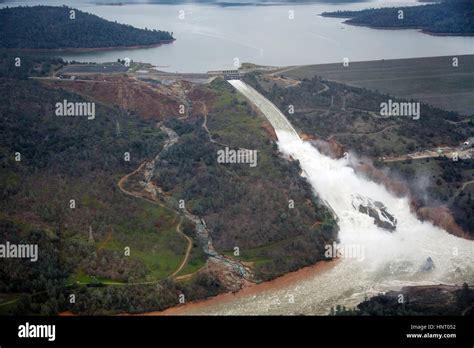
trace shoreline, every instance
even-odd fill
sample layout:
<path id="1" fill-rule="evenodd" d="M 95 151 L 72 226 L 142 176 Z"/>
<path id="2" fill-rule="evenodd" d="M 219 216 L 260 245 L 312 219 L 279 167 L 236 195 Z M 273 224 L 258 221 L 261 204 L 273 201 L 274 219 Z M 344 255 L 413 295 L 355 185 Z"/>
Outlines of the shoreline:
<path id="1" fill-rule="evenodd" d="M 254 295 L 270 291 L 279 290 L 325 272 L 331 269 L 337 265 L 338 260 L 320 261 L 312 265 L 304 267 L 298 270 L 284 274 L 274 279 L 258 283 L 252 283 L 245 286 L 237 292 L 227 292 L 209 298 L 198 300 L 168 308 L 160 311 L 153 311 L 136 314 L 120 313 L 119 316 L 156 316 L 195 315 L 194 312 L 204 308 L 231 302 L 237 299 Z"/>
<path id="2" fill-rule="evenodd" d="M 329 18 L 345 19 L 342 24 L 350 25 L 360 27 L 364 27 L 372 29 L 383 30 L 417 30 L 422 33 L 429 35 L 436 36 L 441 36 L 464 37 L 473 37 L 474 33 L 461 33 L 439 32 L 434 32 L 426 30 L 419 26 L 394 27 L 385 26 L 376 26 L 368 24 L 351 22 L 352 18 L 348 17 L 344 17 L 328 16 L 321 14 L 322 17 Z"/>
<path id="3" fill-rule="evenodd" d="M 242 288 L 235 292 L 227 292 L 219 294 L 215 296 L 196 300 L 191 302 L 170 307 L 162 310 L 145 312 L 136 314 L 128 313 L 120 313 L 112 314 L 112 316 L 168 316 L 191 315 L 200 315 L 197 313 L 192 313 L 201 309 L 231 302 L 241 298 L 260 294 L 266 292 L 278 290 L 294 285 L 300 282 L 328 271 L 335 267 L 339 261 L 337 258 L 329 261 L 320 261 L 312 265 L 306 266 L 295 271 L 289 272 L 270 280 L 257 283 L 248 283 Z M 68 310 L 56 314 L 59 316 L 81 316 L 81 314 L 76 314 Z"/>
<path id="4" fill-rule="evenodd" d="M 76 53 L 93 52 L 103 51 L 124 50 L 144 49 L 149 48 L 153 48 L 158 47 L 164 44 L 168 44 L 173 43 L 176 39 L 170 40 L 164 40 L 159 43 L 147 45 L 122 46 L 101 47 L 83 48 L 56 48 L 52 49 L 40 48 L 4 48 L 9 51 L 32 52 L 48 53 L 49 52 L 57 52 L 61 53 L 68 52 Z"/>

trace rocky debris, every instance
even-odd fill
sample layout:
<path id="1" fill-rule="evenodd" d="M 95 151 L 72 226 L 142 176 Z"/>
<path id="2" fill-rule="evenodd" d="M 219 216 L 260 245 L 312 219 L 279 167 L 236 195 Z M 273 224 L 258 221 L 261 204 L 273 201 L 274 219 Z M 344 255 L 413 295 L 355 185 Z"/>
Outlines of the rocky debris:
<path id="1" fill-rule="evenodd" d="M 323 140 L 313 135 L 301 134 L 301 138 L 310 142 L 313 146 L 317 148 L 320 153 L 333 159 L 338 159 L 344 157 L 345 151 L 346 153 L 346 148 L 334 139 L 327 140 Z"/>
<path id="2" fill-rule="evenodd" d="M 408 197 L 410 203 L 411 209 L 420 219 L 429 221 L 445 230 L 449 233 L 462 238 L 468 239 L 472 239 L 467 232 L 462 229 L 456 222 L 450 209 L 444 206 L 436 207 L 426 207 L 422 206 L 421 200 L 416 196 L 416 192 L 412 193 L 405 182 L 395 179 L 387 175 L 387 172 L 376 168 L 369 162 L 363 161 L 359 161 L 352 166 L 357 173 L 362 173 L 375 182 L 383 185 L 392 193 L 399 197 Z"/>
<path id="3" fill-rule="evenodd" d="M 422 266 L 420 270 L 423 272 L 428 272 L 434 269 L 435 267 L 434 261 L 433 261 L 431 257 L 428 257 Z"/>
<path id="4" fill-rule="evenodd" d="M 249 281 L 253 281 L 253 274 L 248 267 L 227 258 L 223 257 L 209 257 L 207 264 L 207 271 L 214 277 L 218 279 L 228 291 L 236 291 L 240 290 L 243 286 L 249 283 Z"/>
<path id="5" fill-rule="evenodd" d="M 334 139 L 330 139 L 328 142 L 329 148 L 329 152 L 332 157 L 338 159 L 344 157 L 344 155 L 346 152 L 346 148 Z"/>
<path id="6" fill-rule="evenodd" d="M 411 196 L 410 191 L 408 186 L 405 182 L 398 180 L 391 176 L 387 175 L 387 171 L 381 170 L 374 167 L 372 163 L 368 160 L 364 158 L 352 164 L 355 172 L 363 174 L 376 183 L 384 185 L 391 193 L 398 197 Z"/>
<path id="7" fill-rule="evenodd" d="M 396 230 L 397 221 L 395 217 L 387 211 L 387 209 L 382 202 L 376 201 L 358 194 L 354 194 L 356 195 L 352 195 L 352 205 L 356 210 L 373 218 L 376 225 L 387 230 L 392 231 Z"/>
<path id="8" fill-rule="evenodd" d="M 417 215 L 422 219 L 431 221 L 435 225 L 440 227 L 444 229 L 451 234 L 463 238 L 467 239 L 471 239 L 468 233 L 465 232 L 456 222 L 449 208 L 443 206 L 441 207 L 422 207 L 417 210 Z"/>
<path id="9" fill-rule="evenodd" d="M 261 126 L 267 133 L 272 140 L 277 141 L 278 139 L 278 138 L 274 129 L 269 122 L 265 121 L 263 121 L 261 125 Z"/>

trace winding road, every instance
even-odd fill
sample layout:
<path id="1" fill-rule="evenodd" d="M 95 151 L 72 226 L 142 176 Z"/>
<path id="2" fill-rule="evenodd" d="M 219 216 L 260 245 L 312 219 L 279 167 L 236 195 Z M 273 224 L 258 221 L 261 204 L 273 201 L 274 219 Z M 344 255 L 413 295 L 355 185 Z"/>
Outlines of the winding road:
<path id="1" fill-rule="evenodd" d="M 180 213 L 173 210 L 168 207 L 164 204 L 156 200 L 151 199 L 147 197 L 128 190 L 124 186 L 124 185 L 130 177 L 144 170 L 144 166 L 151 162 L 148 161 L 143 161 L 137 169 L 121 178 L 118 183 L 118 186 L 121 191 L 127 195 L 137 198 L 143 199 L 147 201 L 169 210 L 172 210 L 175 214 L 180 215 Z M 187 235 L 182 232 L 181 227 L 183 220 L 183 216 L 181 216 L 178 224 L 176 227 L 176 232 L 185 238 L 187 242 L 187 247 L 185 255 L 180 265 L 169 277 L 173 278 L 185 267 L 189 259 L 192 248 L 192 240 Z M 176 143 L 177 139 L 167 132 L 169 136 L 168 140 L 165 144 L 163 150 Z M 145 283 L 139 283 L 142 284 L 147 284 Z M 159 155 L 154 159 L 156 159 Z"/>
<path id="2" fill-rule="evenodd" d="M 175 277 L 184 267 L 187 263 L 189 259 L 190 253 L 192 249 L 192 240 L 186 234 L 182 232 L 181 227 L 183 221 L 183 217 L 181 216 L 179 224 L 177 226 L 176 231 L 180 234 L 187 240 L 188 244 L 185 256 L 182 262 L 176 271 L 169 276 L 171 277 Z"/>

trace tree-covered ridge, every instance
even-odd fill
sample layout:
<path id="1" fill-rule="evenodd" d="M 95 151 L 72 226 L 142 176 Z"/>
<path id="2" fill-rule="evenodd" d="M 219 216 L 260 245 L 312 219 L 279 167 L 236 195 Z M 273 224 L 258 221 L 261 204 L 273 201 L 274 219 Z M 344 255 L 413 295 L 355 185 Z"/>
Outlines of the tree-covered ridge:
<path id="1" fill-rule="evenodd" d="M 330 314 L 340 316 L 354 315 L 357 316 L 429 316 L 472 316 L 474 307 L 474 290 L 465 282 L 462 287 L 458 286 L 440 285 L 416 286 L 410 286 L 404 287 L 399 291 L 390 291 L 384 294 L 380 294 L 369 299 L 367 298 L 353 309 L 347 309 L 338 305 L 336 308 L 332 308 Z M 401 294 L 403 296 L 404 302 L 400 302 Z"/>
<path id="2" fill-rule="evenodd" d="M 5 8 L 0 10 L 0 47 L 12 49 L 53 49 L 76 48 L 97 48 L 120 47 L 147 45 L 156 45 L 173 39 L 173 35 L 166 31 L 157 30 L 139 29 L 132 26 L 108 21 L 94 15 L 64 6 L 60 7 L 46 6 L 35 6 L 33 7 L 23 7 Z M 73 16 L 70 11 L 74 11 Z"/>
<path id="3" fill-rule="evenodd" d="M 61 58 L 55 57 L 51 57 L 27 55 L 22 55 L 20 61 L 22 67 L 16 66 L 17 58 L 18 55 L 15 52 L 7 50 L 0 50 L 0 78 L 13 78 L 26 80 L 30 77 L 42 77 L 47 76 L 50 74 L 56 69 L 66 64 Z"/>
<path id="4" fill-rule="evenodd" d="M 178 284 L 167 278 L 182 259 L 185 249 L 184 240 L 176 232 L 177 221 L 173 213 L 158 206 L 126 195 L 117 186 L 118 180 L 135 169 L 143 160 L 153 157 L 162 147 L 166 135 L 156 129 L 154 122 L 129 115 L 126 110 L 97 103 L 95 120 L 78 117 L 59 117 L 55 115 L 55 104 L 64 99 L 75 102 L 92 102 L 79 95 L 46 85 L 37 80 L 27 79 L 25 75 L 46 73 L 53 66 L 62 64 L 60 59 L 22 55 L 22 67 L 14 68 L 14 56 L 2 53 L 0 57 L 0 209 L 0 244 L 38 244 L 38 261 L 34 262 L 20 258 L 2 258 L 0 270 L 0 314 L 35 314 L 50 315 L 67 310 L 83 314 L 107 314 L 119 312 L 142 312 L 146 310 L 161 310 L 178 303 L 178 293 L 184 293 L 189 300 L 215 295 L 223 289 L 218 281 L 211 279 L 206 275 L 198 275 L 184 284 Z M 66 300 L 72 292 L 78 297 L 75 305 Z M 129 257 L 124 255 L 123 249 L 126 245 L 132 251 Z M 148 286 L 135 284 L 149 280 L 157 282 Z M 124 152 L 130 152 L 130 162 L 124 160 Z M 71 198 L 77 203 L 73 210 L 69 204 Z"/>
<path id="5" fill-rule="evenodd" d="M 440 3 L 421 6 L 404 7 L 396 8 L 368 9 L 360 11 L 347 11 L 325 12 L 321 15 L 328 17 L 345 18 L 350 18 L 344 23 L 382 28 L 419 28 L 426 32 L 442 34 L 463 35 L 474 35 L 474 2 L 467 0 L 447 0 Z"/>

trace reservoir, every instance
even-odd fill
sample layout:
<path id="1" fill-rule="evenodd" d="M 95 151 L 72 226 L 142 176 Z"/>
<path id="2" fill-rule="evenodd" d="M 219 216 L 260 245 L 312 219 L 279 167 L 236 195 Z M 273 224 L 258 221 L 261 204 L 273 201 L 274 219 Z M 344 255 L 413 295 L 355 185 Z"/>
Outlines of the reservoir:
<path id="1" fill-rule="evenodd" d="M 474 54 L 474 37 L 453 37 L 428 35 L 415 30 L 381 30 L 343 24 L 343 19 L 320 17 L 323 11 L 352 10 L 374 7 L 411 6 L 420 4 L 413 0 L 395 1 L 325 2 L 299 4 L 231 5 L 222 5 L 207 3 L 160 4 L 141 1 L 122 1 L 120 6 L 103 5 L 115 2 L 102 0 L 99 4 L 89 1 L 51 0 L 48 5 L 67 5 L 99 16 L 108 20 L 132 25 L 139 28 L 158 29 L 172 32 L 177 41 L 157 47 L 141 49 L 124 49 L 108 51 L 61 53 L 63 59 L 87 62 L 108 62 L 127 57 L 135 61 L 147 62 L 157 66 L 159 70 L 173 72 L 200 72 L 235 68 L 234 63 L 240 64 L 246 62 L 262 65 L 282 66 L 341 62 L 348 57 L 349 62 L 360 61 L 465 54 Z M 34 1 L 7 1 L 0 6 L 32 5 L 45 3 Z"/>

